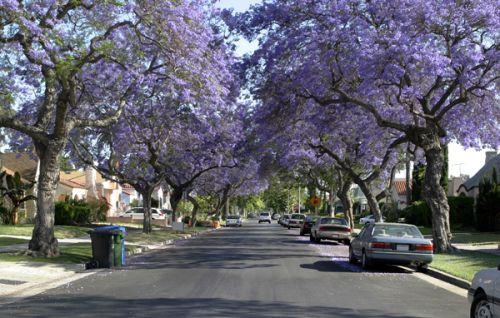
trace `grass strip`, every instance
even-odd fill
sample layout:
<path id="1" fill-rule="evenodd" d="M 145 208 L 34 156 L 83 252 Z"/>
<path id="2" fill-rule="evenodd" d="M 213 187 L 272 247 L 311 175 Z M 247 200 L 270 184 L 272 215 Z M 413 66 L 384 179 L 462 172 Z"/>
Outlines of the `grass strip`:
<path id="1" fill-rule="evenodd" d="M 500 256 L 492 254 L 475 251 L 463 251 L 447 254 L 434 254 L 434 260 L 429 266 L 452 275 L 466 280 L 471 281 L 476 273 L 481 270 L 488 268 L 496 268 L 500 263 Z"/>

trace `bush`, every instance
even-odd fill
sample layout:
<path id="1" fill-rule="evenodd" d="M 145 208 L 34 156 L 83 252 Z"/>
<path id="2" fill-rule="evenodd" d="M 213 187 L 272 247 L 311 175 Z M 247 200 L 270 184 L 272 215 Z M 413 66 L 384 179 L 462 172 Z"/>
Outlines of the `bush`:
<path id="1" fill-rule="evenodd" d="M 493 170 L 491 179 L 485 178 L 479 183 L 479 195 L 476 202 L 477 222 L 477 228 L 481 231 L 494 231 L 500 228 L 500 224 L 498 224 L 500 217 L 500 184 L 497 180 L 496 175 L 496 171 L 494 168 Z"/>
<path id="2" fill-rule="evenodd" d="M 450 209 L 450 226 L 455 227 L 458 225 L 462 225 L 464 227 L 470 227 L 474 226 L 474 213 L 473 211 L 474 199 L 469 197 L 448 197 L 448 201 Z"/>
<path id="3" fill-rule="evenodd" d="M 461 226 L 465 227 L 469 227 L 474 224 L 473 209 L 474 199 L 467 197 L 448 197 L 448 201 L 450 209 L 450 226 L 456 228 Z M 420 226 L 432 226 L 432 212 L 425 201 L 416 201 L 404 210 L 401 217 L 405 217 L 407 223 L 408 223 Z"/>
<path id="4" fill-rule="evenodd" d="M 1 205 L 0 206 L 0 223 L 3 224 L 8 224 L 10 219 L 10 210 L 5 207 Z"/>
<path id="5" fill-rule="evenodd" d="M 343 213 L 337 213 L 336 212 L 335 217 L 340 218 L 345 218 L 345 214 Z"/>
<path id="6" fill-rule="evenodd" d="M 415 201 L 409 206 L 403 212 L 406 222 L 412 224 L 419 226 L 432 226 L 432 214 L 430 209 L 425 201 Z"/>
<path id="7" fill-rule="evenodd" d="M 189 216 L 185 216 L 183 219 L 183 223 L 187 224 L 191 223 L 190 222 L 191 217 Z"/>
<path id="8" fill-rule="evenodd" d="M 55 225 L 70 225 L 87 224 L 98 221 L 105 221 L 107 208 L 107 203 L 102 201 L 90 202 L 70 200 L 55 203 Z"/>

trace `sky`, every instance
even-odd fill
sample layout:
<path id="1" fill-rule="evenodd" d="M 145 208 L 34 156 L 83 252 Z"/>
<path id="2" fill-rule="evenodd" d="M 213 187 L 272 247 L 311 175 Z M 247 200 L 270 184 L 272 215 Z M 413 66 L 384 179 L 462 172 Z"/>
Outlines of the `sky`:
<path id="1" fill-rule="evenodd" d="M 487 150 L 478 151 L 474 149 L 465 149 L 460 145 L 456 143 L 451 143 L 449 146 L 449 176 L 460 176 L 460 174 L 472 176 L 485 164 L 485 153 Z M 246 11 L 252 4 L 256 4 L 262 2 L 259 0 L 220 0 L 217 5 L 222 8 L 232 8 L 237 12 Z M 249 53 L 256 49 L 258 43 L 254 42 L 250 43 L 244 39 L 237 42 L 237 49 L 236 53 L 239 57 L 246 53 Z M 399 173 L 397 177 L 404 177 L 404 174 Z"/>

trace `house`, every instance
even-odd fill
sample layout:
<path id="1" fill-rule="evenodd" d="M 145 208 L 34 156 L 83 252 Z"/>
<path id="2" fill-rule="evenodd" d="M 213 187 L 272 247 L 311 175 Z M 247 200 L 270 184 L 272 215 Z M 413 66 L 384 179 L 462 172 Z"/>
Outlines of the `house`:
<path id="1" fill-rule="evenodd" d="M 407 201 L 407 192 L 408 190 L 406 184 L 406 179 L 395 179 L 390 190 L 390 194 L 392 202 L 396 203 L 399 210 L 401 210 L 407 207 L 408 206 Z M 410 180 L 410 182 L 410 192 L 411 190 L 411 186 L 412 184 Z"/>
<path id="2" fill-rule="evenodd" d="M 16 171 L 19 172 L 22 178 L 22 182 L 29 183 L 36 181 L 38 168 L 38 160 L 27 153 L 0 153 L 0 171 L 3 171 L 10 175 L 14 175 Z M 36 203 L 33 199 L 22 204 L 20 208 L 20 213 L 24 215 L 27 219 L 33 219 L 36 213 Z M 25 195 L 36 195 L 36 185 Z M 8 199 L 5 199 L 4 204 L 9 205 Z M 0 180 L 3 184 L 5 180 Z"/>
<path id="3" fill-rule="evenodd" d="M 494 168 L 496 170 L 497 180 L 500 180 L 500 155 L 495 152 L 486 152 L 485 164 L 476 174 L 459 186 L 457 191 L 459 195 L 471 197 L 476 198 L 479 194 L 479 185 L 481 181 L 485 178 L 491 178 L 492 173 Z"/>
<path id="4" fill-rule="evenodd" d="M 447 196 L 452 197 L 458 196 L 459 194 L 459 189 L 462 184 L 467 181 L 468 177 L 464 175 L 462 175 L 458 177 L 453 177 L 449 178 L 448 183 L 448 187 Z"/>

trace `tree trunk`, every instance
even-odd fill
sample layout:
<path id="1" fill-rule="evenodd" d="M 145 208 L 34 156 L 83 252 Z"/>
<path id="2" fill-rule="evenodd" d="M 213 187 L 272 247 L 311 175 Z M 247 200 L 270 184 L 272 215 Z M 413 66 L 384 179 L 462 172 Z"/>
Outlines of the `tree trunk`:
<path id="1" fill-rule="evenodd" d="M 433 143 L 431 147 L 425 147 L 424 150 L 427 164 L 424 182 L 423 192 L 425 196 L 425 200 L 430 208 L 432 212 L 433 240 L 434 248 L 435 252 L 448 252 L 453 250 L 451 243 L 451 233 L 449 221 L 449 207 L 446 193 L 440 183 L 443 164 L 442 150 L 438 138 L 437 141 Z"/>
<path id="2" fill-rule="evenodd" d="M 176 214 L 178 205 L 181 200 L 182 200 L 183 190 L 178 188 L 173 188 L 172 192 L 170 196 L 170 201 L 172 209 L 172 222 L 176 222 Z"/>
<path id="3" fill-rule="evenodd" d="M 57 188 L 59 180 L 59 155 L 65 144 L 64 142 L 59 142 L 51 141 L 49 145 L 45 145 L 35 142 L 35 146 L 36 152 L 40 160 L 40 171 L 37 184 L 37 213 L 35 217 L 35 223 L 31 239 L 29 243 L 29 249 L 28 253 L 37 256 L 51 257 L 59 255 L 58 242 L 54 235 L 55 209 L 55 192 Z"/>
<path id="4" fill-rule="evenodd" d="M 407 151 L 406 156 L 405 166 L 406 170 L 405 180 L 406 192 L 406 204 L 408 207 L 411 203 L 412 194 L 411 183 L 411 164 L 409 151 Z"/>
<path id="5" fill-rule="evenodd" d="M 348 223 L 352 230 L 353 228 L 354 230 L 354 223 L 353 204 L 350 192 L 351 183 L 349 182 L 344 182 L 341 186 L 340 190 L 338 194 L 339 197 L 342 202 L 344 209 L 344 214 Z"/>
<path id="6" fill-rule="evenodd" d="M 227 217 L 230 213 L 230 200 L 229 196 L 227 196 L 225 201 L 224 208 L 224 213 L 223 218 L 224 220 L 228 218 Z"/>
<path id="7" fill-rule="evenodd" d="M 193 205 L 193 208 L 191 218 L 191 223 L 192 227 L 194 227 L 196 226 L 197 218 L 197 213 L 199 209 L 200 206 L 196 199 L 188 195 L 187 198 Z"/>
<path id="8" fill-rule="evenodd" d="M 359 178 L 356 178 L 355 183 L 358 184 L 358 185 L 365 196 L 371 212 L 374 215 L 376 222 L 380 222 L 382 219 L 382 215 L 377 201 L 375 196 L 371 190 L 370 189 L 368 184 Z"/>
<path id="9" fill-rule="evenodd" d="M 18 211 L 19 209 L 19 205 L 14 204 L 13 209 L 12 208 L 10 220 L 11 225 L 17 225 L 19 221 L 19 215 Z"/>
<path id="10" fill-rule="evenodd" d="M 152 188 L 143 189 L 140 193 L 143 198 L 144 217 L 143 220 L 143 233 L 150 234 L 152 231 L 152 221 L 151 223 L 152 218 L 151 205 L 151 199 L 153 190 Z"/>

